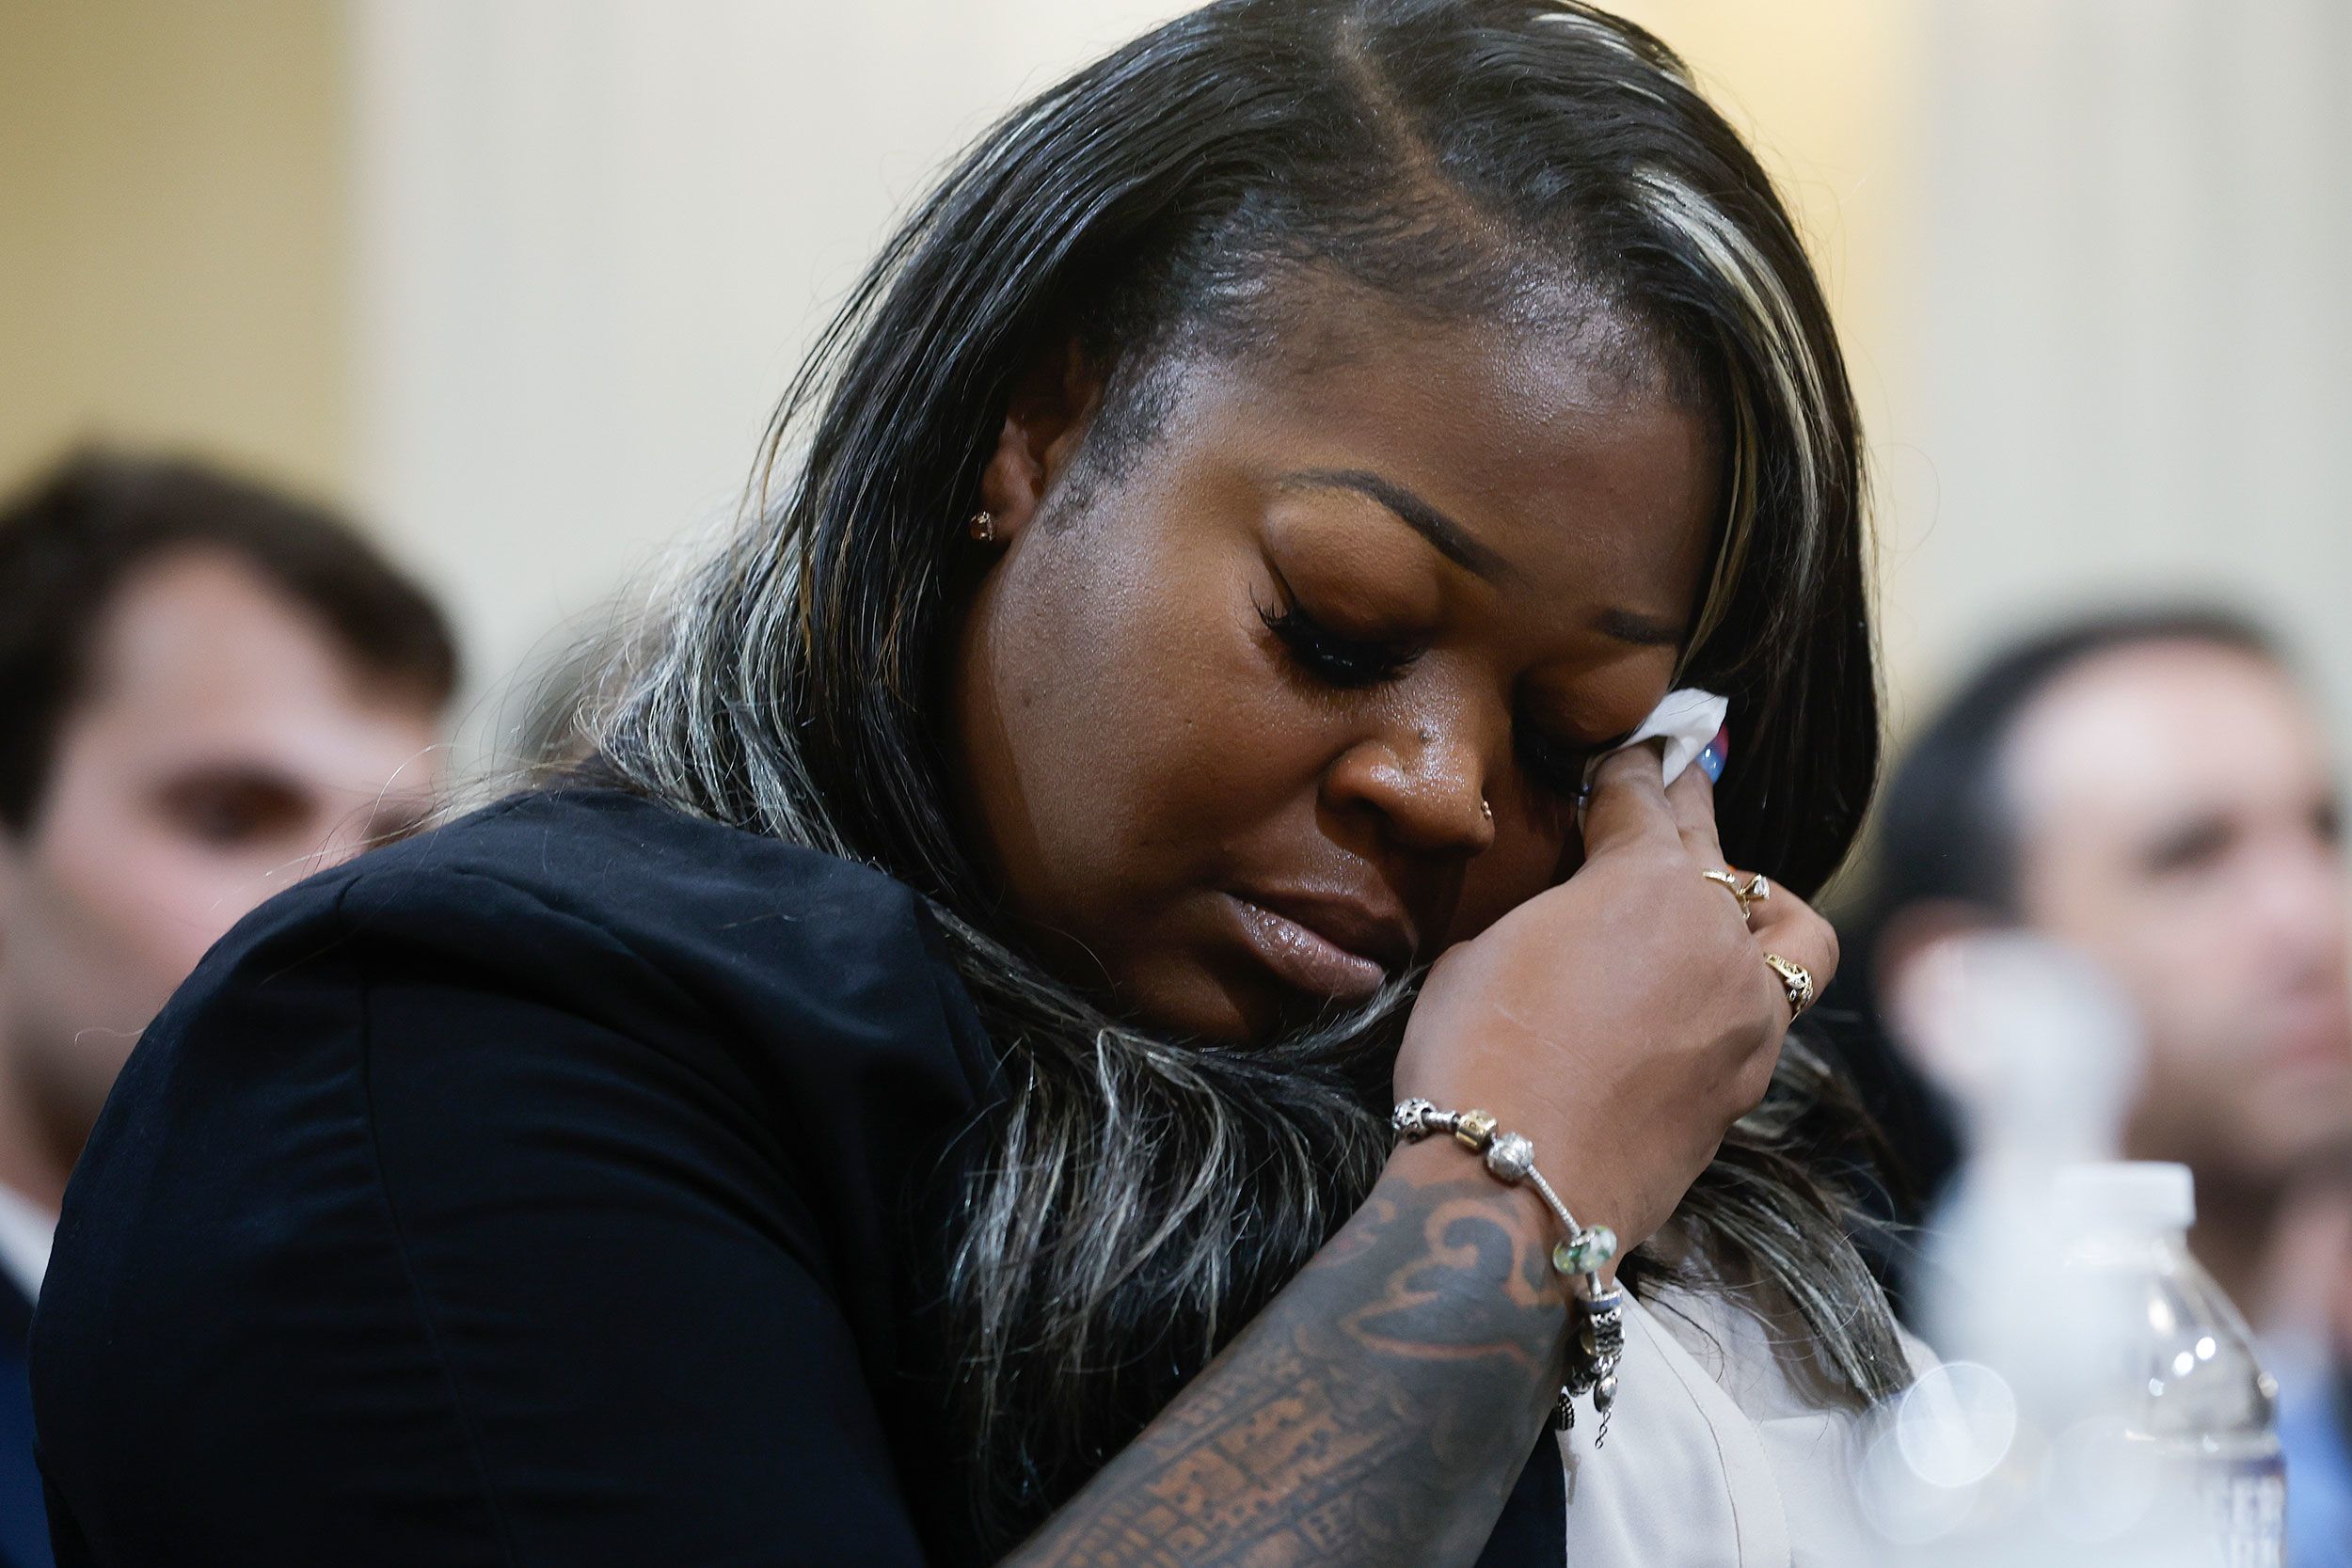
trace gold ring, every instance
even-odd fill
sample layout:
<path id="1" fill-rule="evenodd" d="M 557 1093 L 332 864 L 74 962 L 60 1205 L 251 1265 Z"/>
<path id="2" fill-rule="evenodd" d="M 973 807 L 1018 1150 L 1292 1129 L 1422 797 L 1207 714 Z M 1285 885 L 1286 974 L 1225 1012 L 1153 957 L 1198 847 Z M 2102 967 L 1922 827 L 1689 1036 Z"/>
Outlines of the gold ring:
<path id="1" fill-rule="evenodd" d="M 1703 878 L 1724 888 L 1739 903 L 1743 920 L 1750 918 L 1752 904 L 1769 897 L 1771 890 L 1769 882 L 1760 873 L 1743 881 L 1736 872 L 1724 868 L 1702 871 Z"/>
<path id="2" fill-rule="evenodd" d="M 1774 953 L 1766 952 L 1762 957 L 1767 965 L 1772 969 L 1783 983 L 1793 1019 L 1803 1014 L 1815 1001 L 1815 984 L 1809 970 Z"/>

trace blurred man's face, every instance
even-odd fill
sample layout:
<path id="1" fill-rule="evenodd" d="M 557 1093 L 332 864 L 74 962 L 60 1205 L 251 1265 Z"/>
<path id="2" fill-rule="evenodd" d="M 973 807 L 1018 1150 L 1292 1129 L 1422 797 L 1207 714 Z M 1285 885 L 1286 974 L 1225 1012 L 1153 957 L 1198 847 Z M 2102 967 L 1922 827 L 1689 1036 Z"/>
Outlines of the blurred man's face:
<path id="1" fill-rule="evenodd" d="M 21 838 L 0 829 L 0 1060 L 63 1164 L 71 1163 L 138 1032 L 218 936 L 268 895 L 419 817 L 440 782 L 436 716 L 418 694 L 373 688 L 315 619 L 235 559 L 209 552 L 166 557 L 129 579 L 109 608 L 94 650 L 91 685 L 65 721 L 35 818 Z"/>
<path id="2" fill-rule="evenodd" d="M 2099 959 L 2137 1000 L 2151 1049 L 2146 1083 L 2126 1139 L 2132 1157 L 2186 1161 L 2204 1181 L 2275 1182 L 2299 1162 L 2352 1142 L 2352 1006 L 2347 1006 L 2347 919 L 2335 791 L 2325 738 L 2313 714 L 2280 670 L 2253 655 L 2184 641 L 2127 648 L 2093 657 L 2060 678 L 2026 709 L 2007 749 L 2007 777 L 2022 828 L 2020 894 L 2026 923 Z"/>

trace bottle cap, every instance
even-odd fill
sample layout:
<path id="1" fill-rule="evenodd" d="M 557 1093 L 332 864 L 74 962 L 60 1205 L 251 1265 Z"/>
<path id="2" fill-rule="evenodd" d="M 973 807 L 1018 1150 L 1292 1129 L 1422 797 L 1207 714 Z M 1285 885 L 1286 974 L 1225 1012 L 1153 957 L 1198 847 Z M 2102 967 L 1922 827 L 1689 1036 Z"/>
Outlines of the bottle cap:
<path id="1" fill-rule="evenodd" d="M 2143 1232 L 2183 1231 L 2191 1226 L 2195 1217 L 2192 1174 L 2186 1165 L 2173 1163 L 2136 1162 L 2074 1164 L 2058 1170 L 2054 1190 L 2055 1206 L 2063 1222 L 2077 1229 L 2117 1229 Z"/>

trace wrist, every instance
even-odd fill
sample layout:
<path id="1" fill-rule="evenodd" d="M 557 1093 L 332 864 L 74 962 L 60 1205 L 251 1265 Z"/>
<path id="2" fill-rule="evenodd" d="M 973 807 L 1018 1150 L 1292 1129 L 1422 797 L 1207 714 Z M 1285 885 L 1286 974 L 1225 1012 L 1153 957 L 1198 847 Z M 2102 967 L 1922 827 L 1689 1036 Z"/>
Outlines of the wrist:
<path id="1" fill-rule="evenodd" d="M 1499 1250 L 1466 1262 L 1484 1276 L 1477 1289 L 1503 1291 L 1524 1303 L 1541 1301 L 1560 1307 L 1565 1327 L 1575 1292 L 1550 1267 L 1549 1253 L 1559 1232 L 1557 1224 L 1532 1192 L 1493 1180 L 1473 1155 L 1456 1146 L 1433 1140 L 1400 1144 L 1391 1154 L 1373 1196 L 1391 1202 L 1393 1214 L 1419 1228 L 1433 1248 L 1457 1246 L 1460 1238 L 1494 1227 L 1509 1237 L 1508 1254 Z"/>
<path id="2" fill-rule="evenodd" d="M 1523 1177 L 1516 1179 L 1492 1168 L 1483 1148 L 1470 1147 L 1449 1132 L 1434 1131 L 1422 1136 L 1402 1138 L 1391 1153 L 1388 1168 L 1414 1185 L 1452 1185 L 1467 1196 L 1484 1194 L 1498 1215 L 1508 1215 L 1514 1233 L 1535 1246 L 1571 1295 L 1580 1288 L 1612 1289 L 1617 1273 L 1619 1247 L 1613 1228 L 1577 1205 L 1573 1189 L 1565 1190 Z M 1596 1255 L 1577 1257 L 1578 1267 L 1569 1267 L 1565 1258 L 1554 1259 L 1555 1248 L 1593 1238 L 1586 1227 L 1597 1227 L 1606 1236 Z M 1548 1179 L 1541 1148 L 1534 1150 L 1534 1170 Z M 1569 1210 L 1569 1219 L 1558 1212 L 1563 1204 Z"/>
<path id="3" fill-rule="evenodd" d="M 1514 1271 L 1522 1282 L 1533 1284 L 1523 1264 L 1529 1221 L 1559 1237 L 1547 1248 L 1537 1242 L 1540 1259 L 1533 1273 L 1574 1277 L 1581 1323 L 1554 1407 L 1553 1429 L 1565 1433 L 1575 1425 L 1577 1399 L 1589 1394 L 1599 1422 L 1594 1446 L 1605 1443 L 1617 1390 L 1616 1372 L 1625 1344 L 1625 1303 L 1614 1284 L 1615 1234 L 1607 1227 L 1587 1225 L 1574 1217 L 1537 1166 L 1533 1144 L 1526 1137 L 1502 1130 L 1494 1117 L 1482 1109 L 1444 1109 L 1424 1099 L 1409 1097 L 1396 1105 L 1391 1124 L 1408 1148 L 1454 1144 L 1478 1162 L 1471 1176 L 1488 1178 L 1506 1194 L 1527 1194 L 1537 1199 L 1534 1214 L 1524 1203 L 1515 1210 L 1496 1209 L 1494 1194 L 1476 1201 L 1491 1219 L 1502 1220 L 1517 1233 L 1512 1251 L 1523 1263 Z M 1393 1152 L 1390 1168 L 1406 1180 L 1443 1180 L 1451 1191 L 1457 1181 L 1424 1174 L 1422 1161 L 1403 1162 L 1401 1148 Z M 1444 1244 L 1435 1225 L 1428 1233 L 1432 1244 Z"/>
<path id="4" fill-rule="evenodd" d="M 1512 1233 L 1546 1260 L 1546 1268 L 1562 1288 L 1564 1296 L 1574 1294 L 1570 1283 L 1549 1268 L 1549 1250 L 1565 1238 L 1556 1218 L 1531 1187 L 1502 1182 L 1487 1172 L 1479 1157 L 1449 1139 L 1432 1138 L 1415 1142 L 1400 1142 L 1388 1159 L 1382 1178 L 1414 1189 L 1450 1188 L 1460 1199 L 1483 1201 L 1510 1227 Z M 1605 1284 L 1613 1286 L 1618 1261 L 1614 1257 L 1597 1272 Z"/>
<path id="5" fill-rule="evenodd" d="M 1463 1198 L 1484 1201 L 1504 1219 L 1515 1236 L 1548 1252 L 1559 1230 L 1556 1221 L 1534 1191 L 1500 1181 L 1486 1172 L 1479 1157 L 1448 1139 L 1430 1138 L 1415 1142 L 1399 1141 L 1384 1167 L 1384 1180 L 1394 1179 L 1415 1189 L 1449 1188 Z"/>

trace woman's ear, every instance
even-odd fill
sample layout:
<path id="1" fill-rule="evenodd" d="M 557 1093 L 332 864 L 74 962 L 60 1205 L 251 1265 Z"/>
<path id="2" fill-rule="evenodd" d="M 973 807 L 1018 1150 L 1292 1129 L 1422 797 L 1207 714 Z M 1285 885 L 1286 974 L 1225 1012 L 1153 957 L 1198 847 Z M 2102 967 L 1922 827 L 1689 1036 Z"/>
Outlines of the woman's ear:
<path id="1" fill-rule="evenodd" d="M 1073 338 L 1040 358 L 1022 378 L 1010 398 L 997 443 L 981 472 L 979 505 L 990 514 L 993 543 L 1009 544 L 1030 520 L 1072 461 L 1100 402 L 1103 386 Z"/>

